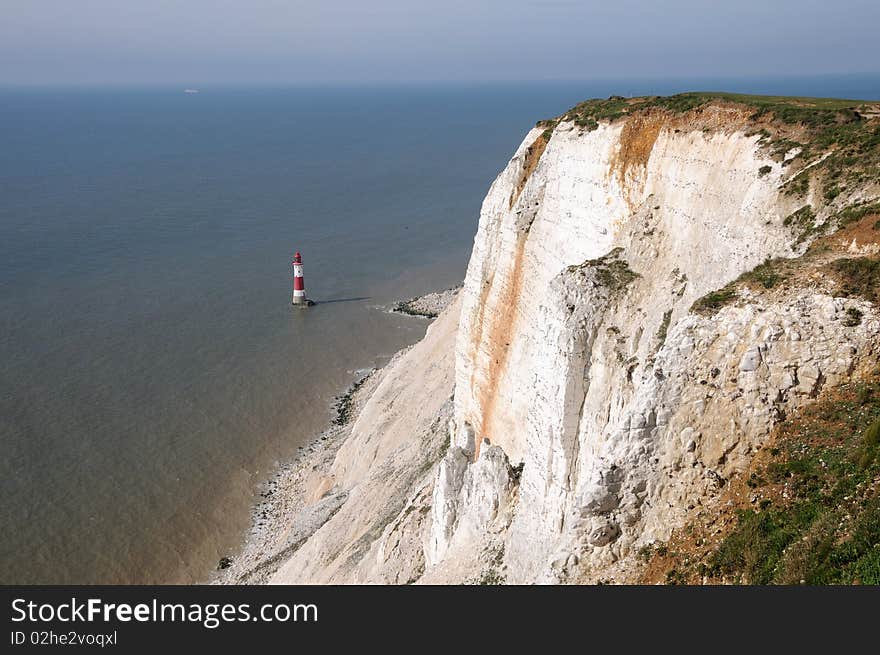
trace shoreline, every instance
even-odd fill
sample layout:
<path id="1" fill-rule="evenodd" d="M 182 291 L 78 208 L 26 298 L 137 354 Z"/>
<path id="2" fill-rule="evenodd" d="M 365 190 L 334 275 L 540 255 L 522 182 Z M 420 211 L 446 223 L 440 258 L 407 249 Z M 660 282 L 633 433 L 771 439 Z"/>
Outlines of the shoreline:
<path id="1" fill-rule="evenodd" d="M 439 291 L 426 294 L 395 303 L 389 312 L 430 319 L 436 319 L 439 315 L 450 303 L 464 285 L 460 283 L 456 286 Z"/>
<path id="2" fill-rule="evenodd" d="M 315 506 L 316 511 L 311 521 L 296 521 L 316 491 L 308 488 L 307 472 L 326 470 L 331 466 L 337 452 L 350 433 L 354 415 L 370 395 L 381 378 L 384 367 L 372 369 L 354 382 L 336 400 L 337 415 L 331 418 L 327 427 L 298 449 L 298 454 L 280 465 L 276 471 L 258 486 L 259 501 L 252 509 L 250 526 L 238 551 L 227 557 L 221 558 L 214 573 L 206 582 L 210 584 L 261 584 L 267 581 L 287 556 L 334 514 L 345 500 L 347 494 L 324 495 Z"/>
<path id="3" fill-rule="evenodd" d="M 279 465 L 278 469 L 257 486 L 258 501 L 251 511 L 251 524 L 237 552 L 220 558 L 214 571 L 204 584 L 265 584 L 289 556 L 337 512 L 347 500 L 349 492 L 315 483 L 315 474 L 330 469 L 338 451 L 348 438 L 358 415 L 392 365 L 416 344 L 412 344 L 397 351 L 382 367 L 362 370 L 343 392 L 334 399 L 333 409 L 335 413 L 326 427 L 298 449 L 297 454 Z M 455 287 L 398 302 L 388 311 L 433 321 L 454 299 L 461 288 L 460 284 Z"/>

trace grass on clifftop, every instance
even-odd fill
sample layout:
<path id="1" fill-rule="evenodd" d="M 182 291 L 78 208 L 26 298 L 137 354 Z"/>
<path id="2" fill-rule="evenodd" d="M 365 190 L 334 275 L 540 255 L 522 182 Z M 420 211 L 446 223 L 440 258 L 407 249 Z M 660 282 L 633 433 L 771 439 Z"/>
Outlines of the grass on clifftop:
<path id="1" fill-rule="evenodd" d="M 627 115 L 655 108 L 662 108 L 673 114 L 684 113 L 716 101 L 723 101 L 748 106 L 755 110 L 754 119 L 770 114 L 776 119 L 789 124 L 801 124 L 816 128 L 848 123 L 858 120 L 857 112 L 867 110 L 877 104 L 868 101 L 845 99 L 750 95 L 721 92 L 689 92 L 670 96 L 650 96 L 627 98 L 620 96 L 612 96 L 606 99 L 591 99 L 580 103 L 559 117 L 537 122 L 538 127 L 550 127 L 560 120 L 572 120 L 580 126 L 595 129 L 600 121 L 612 121 Z"/>
<path id="2" fill-rule="evenodd" d="M 716 101 L 724 101 L 752 107 L 755 111 L 754 118 L 768 114 L 785 123 L 818 127 L 851 122 L 857 119 L 856 112 L 870 108 L 874 103 L 860 100 L 844 99 L 752 95 L 721 92 L 689 92 L 670 96 L 650 96 L 627 98 L 620 96 L 612 96 L 606 99 L 591 99 L 578 104 L 559 117 L 538 122 L 537 126 L 550 127 L 560 120 L 572 120 L 580 126 L 595 129 L 600 121 L 612 121 L 627 115 L 654 108 L 662 108 L 674 114 L 684 113 Z"/>
<path id="3" fill-rule="evenodd" d="M 689 92 L 671 96 L 651 96 L 631 98 L 616 96 L 582 102 L 556 118 L 537 122 L 547 135 L 562 120 L 571 121 L 587 132 L 597 129 L 601 123 L 613 121 L 632 114 L 661 110 L 674 117 L 691 111 L 698 117 L 701 108 L 720 103 L 739 105 L 748 109 L 755 127 L 752 133 L 771 155 L 787 167 L 796 162 L 802 167 L 813 162 L 817 165 L 806 175 L 792 175 L 784 188 L 786 193 L 800 197 L 807 197 L 812 183 L 820 185 L 821 195 L 827 203 L 840 196 L 846 196 L 863 184 L 880 184 L 880 103 L 846 99 L 748 95 L 720 92 Z M 797 153 L 784 160 L 786 153 Z"/>

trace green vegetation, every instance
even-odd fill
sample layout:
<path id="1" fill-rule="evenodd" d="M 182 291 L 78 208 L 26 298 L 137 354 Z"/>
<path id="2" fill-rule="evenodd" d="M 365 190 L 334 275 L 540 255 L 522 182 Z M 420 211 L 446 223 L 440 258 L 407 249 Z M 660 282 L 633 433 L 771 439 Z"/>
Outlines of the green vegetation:
<path id="1" fill-rule="evenodd" d="M 637 273 L 633 272 L 625 261 L 615 260 L 604 266 L 600 266 L 597 270 L 598 280 L 605 286 L 612 290 L 620 290 L 639 277 Z"/>
<path id="2" fill-rule="evenodd" d="M 554 119 L 546 119 L 537 121 L 536 127 L 541 128 L 545 128 L 541 136 L 545 141 L 549 141 L 549 140 L 552 135 L 554 130 L 560 121 L 559 117 Z"/>
<path id="3" fill-rule="evenodd" d="M 843 99 L 751 95 L 718 92 L 688 92 L 671 96 L 650 96 L 631 98 L 612 96 L 606 99 L 591 99 L 578 104 L 563 115 L 563 119 L 585 122 L 591 119 L 595 121 L 613 121 L 628 114 L 653 108 L 661 108 L 673 114 L 681 114 L 696 109 L 713 101 L 725 101 L 750 106 L 755 110 L 754 119 L 769 114 L 786 124 L 800 124 L 815 128 L 819 128 L 859 120 L 858 108 L 868 104 L 864 101 Z M 540 120 L 537 126 L 548 126 L 559 119 Z"/>
<path id="4" fill-rule="evenodd" d="M 803 174 L 799 174 L 787 182 L 784 186 L 784 194 L 792 196 L 804 196 L 808 193 L 810 180 L 808 175 Z"/>
<path id="5" fill-rule="evenodd" d="M 809 175 L 797 176 L 786 188 L 786 193 L 803 196 L 809 188 L 809 177 L 821 180 L 823 197 L 830 202 L 865 183 L 880 180 L 880 121 L 866 119 L 864 115 L 876 110 L 876 104 L 858 100 L 822 98 L 748 95 L 717 92 L 690 92 L 666 97 L 651 96 L 626 99 L 620 96 L 585 101 L 577 105 L 558 118 L 537 123 L 551 130 L 561 120 L 569 120 L 587 131 L 595 130 L 602 121 L 611 122 L 637 112 L 660 110 L 676 115 L 696 110 L 714 102 L 736 103 L 752 110 L 751 118 L 760 127 L 750 134 L 761 136 L 760 141 L 767 146 L 774 157 L 780 158 L 797 147 L 801 152 L 782 162 L 786 167 L 798 158 L 804 163 L 816 163 Z"/>
<path id="6" fill-rule="evenodd" d="M 638 550 L 637 555 L 639 559 L 645 562 L 648 562 L 656 555 L 664 558 L 668 553 L 668 548 L 666 544 L 662 542 L 654 541 L 643 546 Z"/>
<path id="7" fill-rule="evenodd" d="M 803 149 L 804 145 L 801 143 L 788 138 L 782 137 L 783 138 L 769 139 L 767 140 L 771 148 L 771 154 L 775 157 L 781 159 L 785 154 L 794 149 L 798 148 Z M 788 159 L 788 163 L 792 162 Z"/>
<path id="8" fill-rule="evenodd" d="M 836 260 L 831 264 L 832 270 L 838 274 L 843 284 L 842 294 L 849 297 L 861 297 L 871 302 L 876 303 L 880 302 L 880 261 L 863 257 L 858 258 L 844 258 Z"/>
<path id="9" fill-rule="evenodd" d="M 475 581 L 479 585 L 503 585 L 507 582 L 503 573 L 504 559 L 504 555 L 505 549 L 503 545 L 492 547 L 487 553 L 490 559 L 488 568 L 482 571 L 480 577 Z"/>
<path id="10" fill-rule="evenodd" d="M 735 301 L 739 296 L 738 289 L 744 285 L 768 289 L 772 289 L 788 279 L 798 264 L 799 259 L 776 258 L 767 260 L 723 287 L 707 294 L 694 302 L 690 311 L 706 315 L 713 314 L 723 307 Z M 880 261 L 865 257 L 837 259 L 825 266 L 842 282 L 841 294 L 847 297 L 860 297 L 875 303 L 880 302 Z M 785 219 L 784 223 L 789 226 L 796 226 L 799 235 L 796 244 L 806 238 L 803 234 L 819 232 L 821 228 L 813 226 L 813 212 L 809 206 L 805 206 Z M 857 321 L 854 313 L 848 311 L 847 325 L 854 326 L 860 324 L 861 316 Z"/>
<path id="11" fill-rule="evenodd" d="M 664 312 L 656 337 L 658 345 L 658 349 L 664 345 L 667 336 L 672 314 L 672 309 Z"/>
<path id="12" fill-rule="evenodd" d="M 863 316 L 863 312 L 856 308 L 852 307 L 846 310 L 846 316 L 843 320 L 843 325 L 850 327 L 854 327 L 860 325 L 862 321 Z"/>
<path id="13" fill-rule="evenodd" d="M 627 100 L 619 96 L 613 96 L 606 100 L 591 100 L 581 103 L 567 112 L 565 116 L 568 120 L 573 120 L 579 126 L 588 131 L 598 128 L 599 121 L 613 121 L 629 113 L 629 106 Z"/>
<path id="14" fill-rule="evenodd" d="M 694 312 L 704 314 L 712 314 L 716 312 L 722 307 L 738 299 L 737 287 L 743 285 L 759 286 L 765 289 L 771 289 L 787 279 L 788 275 L 788 267 L 792 264 L 791 260 L 780 258 L 766 260 L 750 271 L 745 272 L 732 282 L 720 289 L 709 293 L 695 301 L 691 308 Z"/>
<path id="15" fill-rule="evenodd" d="M 832 153 L 816 166 L 817 172 L 821 174 L 824 180 L 823 194 L 829 201 L 848 190 L 853 190 L 863 183 L 876 182 L 880 177 L 880 124 L 863 120 L 856 120 L 852 122 L 834 123 L 825 126 L 811 137 L 809 147 L 801 155 L 806 159 L 816 159 L 827 151 Z"/>
<path id="16" fill-rule="evenodd" d="M 849 224 L 857 222 L 868 215 L 875 214 L 880 214 L 880 203 L 859 203 L 846 208 L 834 215 L 833 219 L 835 220 L 838 227 L 843 227 Z"/>
<path id="17" fill-rule="evenodd" d="M 482 586 L 496 586 L 505 584 L 505 580 L 504 576 L 494 569 L 489 569 L 484 571 L 478 581 L 478 584 Z"/>
<path id="18" fill-rule="evenodd" d="M 810 205 L 805 205 L 785 218 L 782 224 L 793 229 L 795 236 L 793 247 L 798 246 L 811 236 L 820 230 L 815 223 L 816 214 Z"/>
<path id="19" fill-rule="evenodd" d="M 771 96 L 742 94 L 722 92 L 689 92 L 680 96 L 701 98 L 704 102 L 714 99 L 722 99 L 737 103 L 751 105 L 763 111 L 770 111 L 779 112 L 786 122 L 800 122 L 816 111 L 831 111 L 848 110 L 866 104 L 862 100 L 785 96 Z"/>
<path id="20" fill-rule="evenodd" d="M 581 264 L 568 267 L 569 272 L 591 268 L 595 269 L 597 279 L 600 284 L 613 292 L 621 291 L 640 275 L 631 270 L 625 260 L 619 259 L 623 249 L 619 247 L 612 250 L 604 256 L 593 260 L 588 260 Z"/>
<path id="21" fill-rule="evenodd" d="M 752 270 L 745 273 L 739 277 L 737 281 L 756 284 L 766 289 L 771 289 L 787 278 L 785 268 L 790 264 L 789 260 L 776 258 L 778 259 L 767 259 Z"/>
<path id="22" fill-rule="evenodd" d="M 735 528 L 701 567 L 700 574 L 757 584 L 852 584 L 880 584 L 880 494 L 876 484 L 880 471 L 880 379 L 875 375 L 873 380 L 841 387 L 838 396 L 807 408 L 803 414 L 781 423 L 780 437 L 771 459 L 761 471 L 750 478 L 749 486 L 768 495 L 757 508 L 740 511 Z"/>
<path id="23" fill-rule="evenodd" d="M 772 167 L 768 165 L 764 165 L 758 169 L 758 177 L 762 177 L 768 174 L 772 171 Z"/>
<path id="24" fill-rule="evenodd" d="M 869 469 L 877 464 L 878 455 L 880 455 L 880 420 L 875 420 L 863 435 L 862 442 L 858 454 L 858 465 L 860 470 L 865 471 Z"/>
<path id="25" fill-rule="evenodd" d="M 667 572 L 665 582 L 668 585 L 686 585 L 687 581 L 684 573 L 680 571 L 676 568 L 672 568 Z"/>
<path id="26" fill-rule="evenodd" d="M 697 313 L 709 314 L 713 314 L 722 307 L 734 301 L 738 296 L 732 283 L 720 289 L 709 293 L 694 302 L 691 308 L 691 310 Z"/>

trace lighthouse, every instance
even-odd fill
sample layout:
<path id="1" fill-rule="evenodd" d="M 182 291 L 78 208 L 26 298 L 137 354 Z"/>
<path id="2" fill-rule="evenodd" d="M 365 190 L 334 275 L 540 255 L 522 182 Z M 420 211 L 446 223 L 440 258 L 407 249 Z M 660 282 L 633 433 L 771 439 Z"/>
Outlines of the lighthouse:
<path id="1" fill-rule="evenodd" d="M 295 305 L 306 307 L 313 303 L 307 299 L 304 284 L 302 258 L 300 253 L 296 252 L 292 263 L 293 271 L 293 289 L 292 304 Z"/>

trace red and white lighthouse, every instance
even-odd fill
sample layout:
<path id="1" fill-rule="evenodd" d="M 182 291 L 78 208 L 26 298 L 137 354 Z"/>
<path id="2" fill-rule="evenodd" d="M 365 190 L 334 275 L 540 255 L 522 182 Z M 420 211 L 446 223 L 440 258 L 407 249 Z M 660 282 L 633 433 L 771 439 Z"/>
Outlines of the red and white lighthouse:
<path id="1" fill-rule="evenodd" d="M 296 252 L 292 263 L 293 271 L 293 289 L 292 304 L 308 306 L 310 303 L 307 299 L 304 284 L 302 258 L 300 253 Z"/>

